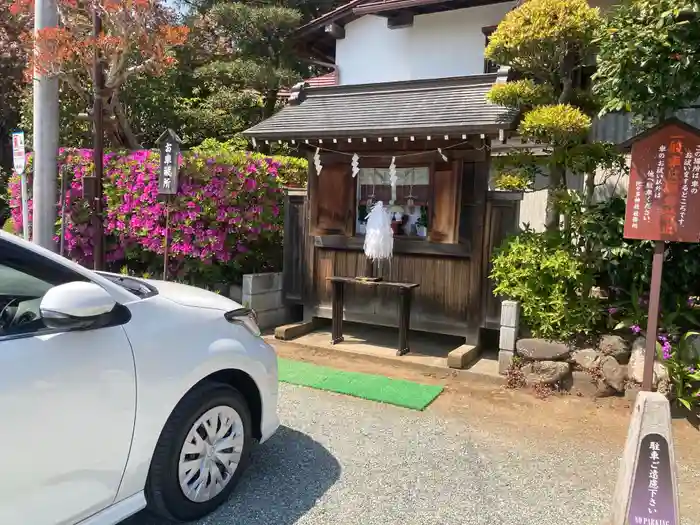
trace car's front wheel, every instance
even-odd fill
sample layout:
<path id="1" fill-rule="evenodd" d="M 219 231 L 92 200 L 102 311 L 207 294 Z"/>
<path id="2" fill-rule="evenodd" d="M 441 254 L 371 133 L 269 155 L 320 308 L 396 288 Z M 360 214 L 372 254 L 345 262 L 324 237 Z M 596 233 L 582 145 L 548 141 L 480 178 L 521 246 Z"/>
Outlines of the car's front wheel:
<path id="1" fill-rule="evenodd" d="M 169 519 L 188 521 L 199 519 L 214 510 L 226 500 L 235 486 L 246 465 L 252 443 L 251 414 L 244 399 L 238 391 L 229 386 L 220 384 L 205 384 L 192 391 L 179 403 L 162 432 L 151 463 L 146 491 L 149 507 L 153 512 Z"/>

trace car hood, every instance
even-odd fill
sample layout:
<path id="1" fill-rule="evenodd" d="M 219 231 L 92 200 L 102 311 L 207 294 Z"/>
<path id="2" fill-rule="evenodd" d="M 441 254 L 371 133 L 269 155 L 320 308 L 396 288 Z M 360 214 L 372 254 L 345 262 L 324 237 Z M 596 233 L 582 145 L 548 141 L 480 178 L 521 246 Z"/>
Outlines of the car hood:
<path id="1" fill-rule="evenodd" d="M 240 304 L 222 295 L 192 286 L 171 282 L 147 279 L 142 279 L 146 282 L 154 287 L 158 290 L 159 295 L 184 306 L 213 309 L 223 311 L 230 311 L 241 307 Z"/>

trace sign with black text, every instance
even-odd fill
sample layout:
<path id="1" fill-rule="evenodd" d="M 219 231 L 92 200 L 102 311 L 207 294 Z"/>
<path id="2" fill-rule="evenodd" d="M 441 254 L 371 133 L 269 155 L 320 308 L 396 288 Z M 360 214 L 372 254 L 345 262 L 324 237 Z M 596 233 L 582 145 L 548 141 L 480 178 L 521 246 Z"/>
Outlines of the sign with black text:
<path id="1" fill-rule="evenodd" d="M 179 159 L 181 139 L 173 131 L 169 129 L 162 134 L 158 141 L 160 145 L 160 169 L 158 183 L 158 191 L 159 195 L 174 195 L 177 193 L 179 180 Z"/>

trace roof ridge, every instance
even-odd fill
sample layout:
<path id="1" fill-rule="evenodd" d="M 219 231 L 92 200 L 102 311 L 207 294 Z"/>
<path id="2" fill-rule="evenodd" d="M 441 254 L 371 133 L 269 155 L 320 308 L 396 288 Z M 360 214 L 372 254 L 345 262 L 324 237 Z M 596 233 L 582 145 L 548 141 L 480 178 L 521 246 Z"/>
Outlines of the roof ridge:
<path id="1" fill-rule="evenodd" d="M 404 92 L 426 90 L 433 90 L 443 88 L 453 88 L 484 85 L 494 85 L 498 77 L 497 72 L 488 74 L 468 75 L 452 77 L 406 80 L 398 81 L 373 83 L 308 87 L 304 88 L 307 96 L 319 97 L 334 94 L 354 95 L 358 94 Z"/>

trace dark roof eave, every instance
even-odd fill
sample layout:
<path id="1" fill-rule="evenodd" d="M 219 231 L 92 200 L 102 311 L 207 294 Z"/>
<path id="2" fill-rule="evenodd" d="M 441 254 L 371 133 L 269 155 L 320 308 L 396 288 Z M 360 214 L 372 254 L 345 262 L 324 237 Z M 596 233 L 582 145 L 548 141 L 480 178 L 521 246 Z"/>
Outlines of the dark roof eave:
<path id="1" fill-rule="evenodd" d="M 297 140 L 316 139 L 379 138 L 399 137 L 403 138 L 413 136 L 434 135 L 437 139 L 439 135 L 483 134 L 492 135 L 498 135 L 501 130 L 508 131 L 516 128 L 513 121 L 496 124 L 470 124 L 462 126 L 437 127 L 424 127 L 393 129 L 389 128 L 381 129 L 347 130 L 330 131 L 325 129 L 314 131 L 295 132 L 294 130 L 266 131 L 256 131 L 252 128 L 243 132 L 242 136 L 263 140 Z"/>
<path id="2" fill-rule="evenodd" d="M 302 38 L 312 32 L 327 24 L 332 23 L 344 16 L 353 16 L 352 11 L 354 7 L 365 2 L 367 0 L 350 0 L 349 2 L 315 19 L 296 29 L 291 35 L 293 39 Z"/>

